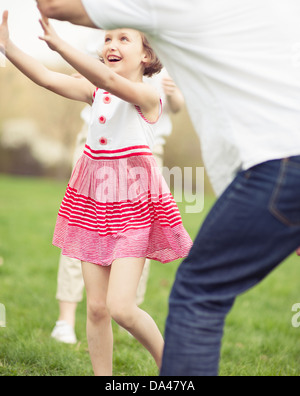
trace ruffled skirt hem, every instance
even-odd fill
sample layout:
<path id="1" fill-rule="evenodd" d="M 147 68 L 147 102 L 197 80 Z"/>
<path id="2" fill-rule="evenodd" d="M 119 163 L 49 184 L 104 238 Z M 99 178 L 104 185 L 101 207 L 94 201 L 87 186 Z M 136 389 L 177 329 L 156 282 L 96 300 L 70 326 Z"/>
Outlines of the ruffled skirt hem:
<path id="1" fill-rule="evenodd" d="M 123 159 L 94 160 L 84 155 L 76 165 L 61 206 L 59 212 L 52 243 L 62 249 L 62 254 L 80 260 L 104 266 L 110 266 L 115 259 L 127 257 L 139 257 L 147 258 L 165 263 L 186 257 L 191 249 L 192 241 L 183 225 L 179 210 L 157 166 L 152 155 L 141 155 Z"/>
<path id="2" fill-rule="evenodd" d="M 164 263 L 168 263 L 187 256 L 191 247 L 191 241 L 183 226 L 179 225 L 171 229 L 161 227 L 156 221 L 149 227 L 129 230 L 117 236 L 113 235 L 101 236 L 96 232 L 93 232 L 86 229 L 68 225 L 68 220 L 60 216 L 57 221 L 56 229 L 53 244 L 62 249 L 63 255 L 83 261 L 103 266 L 109 266 L 117 259 L 128 257 L 146 258 Z"/>

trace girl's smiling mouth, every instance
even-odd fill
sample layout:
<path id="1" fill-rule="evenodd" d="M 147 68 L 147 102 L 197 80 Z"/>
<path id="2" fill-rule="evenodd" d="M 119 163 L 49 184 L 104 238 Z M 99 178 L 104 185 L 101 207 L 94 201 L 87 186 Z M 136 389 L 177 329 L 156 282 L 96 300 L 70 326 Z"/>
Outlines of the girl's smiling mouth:
<path id="1" fill-rule="evenodd" d="M 123 59 L 121 57 L 114 55 L 109 55 L 107 58 L 108 62 L 113 63 L 119 62 Z"/>

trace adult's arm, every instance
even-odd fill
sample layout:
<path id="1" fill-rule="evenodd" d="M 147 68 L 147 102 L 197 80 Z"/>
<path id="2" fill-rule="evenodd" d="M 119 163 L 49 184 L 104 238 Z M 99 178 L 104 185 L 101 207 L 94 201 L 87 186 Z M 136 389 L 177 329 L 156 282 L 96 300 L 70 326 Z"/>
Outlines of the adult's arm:
<path id="1" fill-rule="evenodd" d="M 74 24 L 107 30 L 111 30 L 119 28 L 130 28 L 148 33 L 154 33 L 156 29 L 156 22 L 153 16 L 152 0 L 36 0 L 41 13 L 49 18 L 68 21 Z M 168 17 L 168 12 L 163 7 L 163 11 Z"/>
<path id="2" fill-rule="evenodd" d="M 74 24 L 89 27 L 96 28 L 95 24 L 92 21 L 85 10 L 81 0 L 36 0 L 38 8 L 40 9 L 41 13 L 49 18 L 51 18 L 64 21 L 68 21 Z"/>

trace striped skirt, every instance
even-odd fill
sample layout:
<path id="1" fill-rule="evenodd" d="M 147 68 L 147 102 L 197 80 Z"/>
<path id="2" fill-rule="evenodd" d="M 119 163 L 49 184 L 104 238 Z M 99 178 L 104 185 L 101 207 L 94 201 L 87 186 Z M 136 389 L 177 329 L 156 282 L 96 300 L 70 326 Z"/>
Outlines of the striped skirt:
<path id="1" fill-rule="evenodd" d="M 159 261 L 165 263 L 187 256 L 192 245 L 192 241 L 183 225 L 179 210 L 175 202 L 150 150 L 147 146 L 130 147 L 126 149 L 111 151 L 95 151 L 86 146 L 84 154 L 77 163 L 71 178 L 64 198 L 59 211 L 52 244 L 62 249 L 62 254 L 72 258 L 104 266 L 110 266 L 114 260 L 126 257 L 141 257 Z"/>

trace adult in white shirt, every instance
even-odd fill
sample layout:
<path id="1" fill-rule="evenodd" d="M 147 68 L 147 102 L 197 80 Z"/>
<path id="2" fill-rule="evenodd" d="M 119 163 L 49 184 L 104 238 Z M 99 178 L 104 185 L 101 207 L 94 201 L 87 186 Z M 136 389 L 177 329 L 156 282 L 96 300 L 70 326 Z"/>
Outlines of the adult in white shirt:
<path id="1" fill-rule="evenodd" d="M 221 194 L 229 183 L 233 181 L 222 195 L 204 223 L 188 258 L 180 266 L 170 299 L 170 310 L 166 331 L 166 344 L 161 375 L 217 375 L 224 321 L 237 296 L 257 284 L 300 245 L 300 64 L 299 60 L 300 26 L 300 0 L 183 0 L 38 0 L 39 6 L 48 16 L 106 30 L 124 27 L 140 30 L 146 33 L 153 47 L 183 94 L 202 145 L 203 155 L 207 170 L 217 194 Z M 86 76 L 96 82 L 97 76 Z"/>

